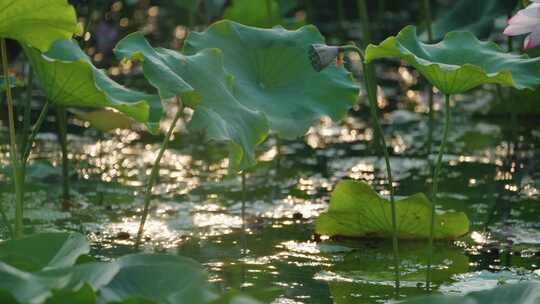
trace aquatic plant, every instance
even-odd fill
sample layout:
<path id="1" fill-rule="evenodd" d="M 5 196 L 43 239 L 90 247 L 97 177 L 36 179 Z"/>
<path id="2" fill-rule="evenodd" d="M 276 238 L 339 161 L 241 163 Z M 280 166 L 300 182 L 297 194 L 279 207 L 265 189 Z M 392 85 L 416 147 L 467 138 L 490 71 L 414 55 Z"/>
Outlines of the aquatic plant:
<path id="1" fill-rule="evenodd" d="M 320 215 L 316 222 L 316 232 L 323 235 L 362 238 L 380 238 L 385 239 L 392 238 L 394 231 L 392 220 L 392 205 L 389 200 L 382 198 L 366 183 L 349 180 L 342 180 L 336 187 L 332 193 L 328 210 Z M 423 193 L 419 193 L 400 200 L 395 203 L 397 238 L 402 239 L 417 240 L 430 238 L 431 214 L 432 204 Z M 448 212 L 435 215 L 434 239 L 455 239 L 469 232 L 469 220 L 463 212 Z"/>
<path id="2" fill-rule="evenodd" d="M 314 26 L 307 26 L 295 31 L 289 31 L 282 28 L 262 29 L 246 26 L 230 21 L 220 21 L 202 33 L 190 33 L 185 43 L 184 54 L 163 48 L 154 49 L 140 33 L 131 34 L 118 43 L 116 49 L 117 57 L 142 61 L 144 74 L 150 83 L 157 88 L 163 100 L 177 94 L 184 105 L 194 109 L 194 115 L 188 127 L 191 132 L 203 132 L 207 140 L 225 142 L 229 148 L 229 172 L 233 173 L 250 168 L 256 163 L 254 150 L 273 130 L 279 137 L 290 139 L 304 135 L 312 124 L 322 116 L 327 115 L 336 120 L 341 119 L 356 102 L 357 90 L 350 75 L 341 68 L 333 67 L 322 73 L 314 72 L 308 59 L 305 55 L 310 44 L 324 42 L 323 38 Z M 145 197 L 143 215 L 138 236 L 140 241 L 149 209 L 150 195 L 157 172 L 150 177 Z M 153 168 L 158 167 L 169 136 L 166 136 Z M 181 97 L 188 92 L 198 95 L 196 104 Z"/>
<path id="3" fill-rule="evenodd" d="M 0 0 L 0 7 L 4 8 L 0 12 L 0 40 L 1 58 L 5 83 L 5 87 L 9 120 L 10 155 L 13 174 L 12 179 L 14 185 L 15 201 L 15 214 L 14 237 L 21 237 L 23 232 L 24 188 L 24 173 L 23 164 L 16 140 L 15 119 L 13 111 L 13 98 L 9 81 L 7 50 L 5 39 L 10 38 L 16 40 L 25 45 L 29 45 L 45 52 L 55 40 L 63 38 L 70 38 L 73 34 L 78 32 L 75 11 L 71 5 L 65 0 L 53 0 L 45 2 L 40 0 L 18 1 Z"/>
<path id="4" fill-rule="evenodd" d="M 397 218 L 397 214 L 394 195 L 394 189 L 391 165 L 384 132 L 379 121 L 379 117 L 377 101 L 377 83 L 375 70 L 373 64 L 365 63 L 363 51 L 355 45 L 335 46 L 328 46 L 316 44 L 312 44 L 308 53 L 313 68 L 317 71 L 322 71 L 338 58 L 341 55 L 348 52 L 353 52 L 360 56 L 362 63 L 365 86 L 370 107 L 371 116 L 375 127 L 376 137 L 376 141 L 379 145 L 385 160 L 386 170 L 388 178 L 387 188 L 390 196 L 390 203 L 392 230 L 392 238 L 394 258 L 395 278 L 396 289 L 399 289 L 400 281 L 398 237 Z M 371 36 L 369 28 L 369 18 L 365 1 L 359 0 L 357 4 L 362 25 L 362 33 L 366 44 L 371 43 Z"/>
<path id="5" fill-rule="evenodd" d="M 100 303 L 153 303 L 157 304 L 200 303 L 209 303 L 215 301 L 223 301 L 208 282 L 206 273 L 201 265 L 195 261 L 184 257 L 160 254 L 136 254 L 126 255 L 114 261 L 108 262 L 95 261 L 87 255 L 90 247 L 85 237 L 77 233 L 43 233 L 0 243 L 0 300 L 4 303 L 64 303 L 77 304 Z M 234 296 L 225 295 L 226 298 L 244 297 L 240 295 Z M 250 303 L 259 303 L 249 298 Z"/>
<path id="6" fill-rule="evenodd" d="M 493 42 L 482 42 L 469 32 L 450 32 L 441 43 L 433 44 L 426 44 L 419 41 L 415 27 L 409 26 L 400 32 L 397 36 L 388 38 L 380 44 L 368 46 L 365 58 L 367 62 L 382 58 L 399 58 L 415 68 L 434 86 L 445 95 L 445 120 L 442 141 L 436 161 L 432 182 L 432 191 L 431 196 L 434 203 L 432 207 L 432 220 L 431 231 L 429 241 L 433 242 L 435 231 L 435 205 L 437 198 L 442 159 L 446 149 L 451 119 L 451 108 L 450 103 L 451 95 L 467 92 L 472 89 L 485 84 L 495 84 L 512 87 L 519 89 L 531 89 L 540 84 L 540 76 L 537 72 L 540 68 L 540 59 L 536 58 L 532 59 L 525 55 L 517 55 L 506 53 Z M 429 283 L 429 271 L 427 282 Z"/>

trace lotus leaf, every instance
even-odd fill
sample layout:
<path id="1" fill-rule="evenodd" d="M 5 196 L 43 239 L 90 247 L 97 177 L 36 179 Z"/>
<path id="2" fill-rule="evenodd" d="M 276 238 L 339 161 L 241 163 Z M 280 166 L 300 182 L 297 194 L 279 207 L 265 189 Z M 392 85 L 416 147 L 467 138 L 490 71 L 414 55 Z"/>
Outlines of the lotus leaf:
<path id="1" fill-rule="evenodd" d="M 268 133 L 268 123 L 263 114 L 240 103 L 235 94 L 237 90 L 235 78 L 226 72 L 223 67 L 223 53 L 217 49 L 206 49 L 194 55 L 186 56 L 175 51 L 161 48 L 155 49 L 150 46 L 141 33 L 134 33 L 121 40 L 116 48 L 117 54 L 133 59 L 144 61 L 145 75 L 151 84 L 157 87 L 161 93 L 170 84 L 162 79 L 167 77 L 184 80 L 200 94 L 202 98 L 200 104 L 196 105 L 193 118 L 188 127 L 193 131 L 204 131 L 208 140 L 222 141 L 228 143 L 231 150 L 230 157 L 230 168 L 234 171 L 246 168 L 255 164 L 255 155 L 254 148 L 265 139 Z"/>
<path id="2" fill-rule="evenodd" d="M 0 276 L 3 278 L 0 281 L 0 291 L 8 292 L 20 303 L 43 303 L 52 296 L 54 290 L 62 290 L 63 293 L 79 291 L 86 284 L 96 291 L 109 282 L 115 276 L 118 271 L 117 265 L 104 263 L 89 263 L 72 267 L 41 271 L 36 273 L 30 273 L 19 270 L 4 263 L 0 263 Z"/>
<path id="3" fill-rule="evenodd" d="M 415 27 L 409 26 L 400 32 L 397 36 L 388 38 L 379 45 L 369 45 L 366 51 L 366 63 L 381 58 L 393 57 L 401 59 L 415 68 L 444 94 L 451 94 L 462 93 L 484 84 L 496 84 L 513 87 L 517 89 L 532 89 L 540 83 L 540 59 L 526 56 L 506 53 L 493 42 L 485 42 L 478 40 L 471 32 L 452 32 L 446 35 L 444 40 L 436 44 L 426 44 L 421 42 L 417 35 Z"/>
<path id="4" fill-rule="evenodd" d="M 341 119 L 356 102 L 358 98 L 358 88 L 353 84 L 351 75 L 343 67 L 331 66 L 319 73 L 313 70 L 307 56 L 310 45 L 324 43 L 324 38 L 314 26 L 305 26 L 292 32 L 279 27 L 271 29 L 262 29 L 245 26 L 231 21 L 222 21 L 212 25 L 207 31 L 200 33 L 191 32 L 186 41 L 184 49 L 186 53 L 192 54 L 207 48 L 220 48 L 224 54 L 224 63 L 226 71 L 234 76 L 235 82 L 234 92 L 239 102 L 248 108 L 260 111 L 265 114 L 269 121 L 271 129 L 283 138 L 292 139 L 304 135 L 313 123 L 323 116 L 329 116 L 335 120 Z"/>
<path id="5" fill-rule="evenodd" d="M 114 108 L 140 122 L 146 123 L 151 131 L 157 131 L 162 113 L 161 101 L 158 96 L 143 93 L 125 88 L 108 77 L 105 72 L 93 66 L 90 60 L 75 42 L 71 40 L 58 40 L 51 47 L 49 51 L 43 54 L 36 49 L 25 46 L 25 52 L 41 81 L 43 89 L 51 102 L 64 106 L 101 108 L 106 107 Z"/>
<path id="6" fill-rule="evenodd" d="M 72 266 L 79 256 L 88 253 L 90 249 L 85 237 L 82 235 L 74 233 L 44 233 L 25 237 L 17 240 L 11 240 L 0 243 L 0 261 L 25 271 L 38 271 L 44 269 L 48 269 Z"/>
<path id="7" fill-rule="evenodd" d="M 43 52 L 47 50 L 53 42 L 59 39 L 70 39 L 74 34 L 79 32 L 75 10 L 66 0 L 26 0 L 22 1 L 18 0 L 0 0 L 0 37 L 17 40 L 24 45 L 29 45 L 38 49 Z"/>
<path id="8" fill-rule="evenodd" d="M 381 197 L 367 184 L 350 180 L 344 180 L 338 184 L 332 194 L 328 211 L 320 215 L 316 222 L 316 232 L 323 235 L 368 238 L 392 238 L 391 202 Z M 399 239 L 425 239 L 429 238 L 432 204 L 425 195 L 420 193 L 406 198 L 396 202 L 397 224 L 397 231 Z M 435 219 L 435 239 L 454 239 L 465 234 L 469 231 L 469 220 L 463 212 L 447 212 L 443 214 L 438 214 Z"/>
<path id="9" fill-rule="evenodd" d="M 140 254 L 138 255 L 128 255 L 120 258 L 117 262 L 120 266 L 120 271 L 108 285 L 101 290 L 101 297 L 108 302 L 117 302 L 129 300 L 146 300 L 150 303 L 169 304 L 195 304 L 209 302 L 209 287 L 206 274 L 198 263 L 191 259 L 168 255 L 150 255 Z"/>
<path id="10" fill-rule="evenodd" d="M 88 262 L 75 265 L 76 259 L 89 251 L 88 243 L 83 235 L 75 233 L 44 233 L 16 240 L 0 242 L 0 301 L 7 303 L 17 302 L 22 304 L 57 303 L 81 304 L 92 303 L 101 303 L 168 303 L 172 304 L 187 303 L 193 304 L 209 302 L 217 297 L 210 289 L 206 273 L 200 264 L 193 260 L 177 256 L 167 255 L 134 254 L 125 256 L 109 263 L 99 262 Z M 15 256 L 17 263 L 11 263 Z"/>

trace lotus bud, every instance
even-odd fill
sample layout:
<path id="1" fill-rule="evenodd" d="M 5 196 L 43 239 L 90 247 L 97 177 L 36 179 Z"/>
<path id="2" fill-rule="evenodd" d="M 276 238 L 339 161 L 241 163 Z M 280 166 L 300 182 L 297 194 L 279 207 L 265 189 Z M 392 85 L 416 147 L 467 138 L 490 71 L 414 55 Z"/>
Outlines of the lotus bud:
<path id="1" fill-rule="evenodd" d="M 312 44 L 309 49 L 308 53 L 310 61 L 313 67 L 318 73 L 327 67 L 335 61 L 341 51 L 340 47 L 334 46 L 330 46 L 322 44 Z"/>

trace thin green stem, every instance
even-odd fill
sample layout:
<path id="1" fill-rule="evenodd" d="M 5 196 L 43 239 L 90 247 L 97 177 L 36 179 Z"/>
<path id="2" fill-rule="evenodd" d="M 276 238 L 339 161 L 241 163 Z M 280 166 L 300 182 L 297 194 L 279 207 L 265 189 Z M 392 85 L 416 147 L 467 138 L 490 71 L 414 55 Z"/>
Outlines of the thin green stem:
<path id="1" fill-rule="evenodd" d="M 24 184 L 23 177 L 18 154 L 17 149 L 14 112 L 13 109 L 13 100 L 10 83 L 9 82 L 9 76 L 6 44 L 5 39 L 1 38 L 0 43 L 1 57 L 3 70 L 3 74 L 5 79 L 6 101 L 7 101 L 8 113 L 9 134 L 10 140 L 10 154 L 13 173 L 13 179 L 15 194 L 15 219 L 14 238 L 20 238 L 23 233 L 23 226 Z"/>
<path id="2" fill-rule="evenodd" d="M 27 141 L 26 147 L 24 153 L 22 157 L 22 162 L 23 168 L 26 167 L 35 139 L 47 115 L 50 104 L 51 103 L 47 100 L 42 108 L 42 110 L 39 115 L 38 119 L 34 125 L 30 134 Z"/>
<path id="3" fill-rule="evenodd" d="M 103 148 L 104 136 L 104 132 L 100 131 L 98 131 L 99 152 L 98 154 L 99 164 L 99 174 L 100 178 L 98 186 L 98 205 L 102 205 L 103 203 L 104 197 L 104 193 L 102 187 L 103 181 L 101 177 L 103 176 L 104 153 Z"/>
<path id="4" fill-rule="evenodd" d="M 438 154 L 433 175 L 432 184 L 432 204 L 431 219 L 430 230 L 429 245 L 428 266 L 426 280 L 426 287 L 428 291 L 430 290 L 431 278 L 431 274 L 433 260 L 435 225 L 436 207 L 436 203 L 438 191 L 440 173 L 442 166 L 442 159 L 446 149 L 448 140 L 448 136 L 451 120 L 450 95 L 447 94 L 445 97 L 445 122 L 442 141 Z"/>
<path id="5" fill-rule="evenodd" d="M 377 138 L 385 159 L 386 168 L 388 180 L 388 190 L 390 195 L 391 209 L 392 233 L 392 240 L 394 260 L 395 282 L 396 293 L 399 294 L 400 280 L 400 263 L 398 237 L 397 224 L 397 215 L 394 194 L 394 190 L 393 179 L 390 160 L 387 145 L 382 127 L 380 123 L 379 118 L 377 99 L 377 88 L 375 68 L 374 68 L 373 64 L 366 64 L 362 52 L 358 52 L 362 59 L 364 72 L 364 76 L 370 105 L 372 119 L 375 125 L 376 135 Z M 365 0 L 358 0 L 358 5 L 359 13 L 362 25 L 363 36 L 366 44 L 372 43 L 369 28 L 369 19 Z"/>
<path id="6" fill-rule="evenodd" d="M 361 25 L 362 33 L 364 41 L 365 42 L 363 46 L 365 48 L 368 44 L 372 42 L 372 39 L 371 34 L 369 28 L 369 18 L 367 10 L 367 8 L 365 0 L 358 0 L 357 3 Z"/>
<path id="7" fill-rule="evenodd" d="M 399 291 L 400 283 L 400 262 L 397 229 L 397 216 L 395 199 L 394 194 L 393 178 L 391 169 L 391 165 L 387 145 L 383 130 L 378 117 L 377 92 L 376 84 L 374 79 L 375 77 L 374 68 L 369 64 L 364 64 L 364 75 L 367 89 L 371 115 L 374 122 L 376 132 L 376 136 L 379 140 L 378 142 L 384 156 L 388 180 L 388 185 L 387 187 L 390 195 L 391 209 L 392 233 L 392 241 L 394 258 L 394 262 L 396 286 L 396 290 Z"/>
<path id="8" fill-rule="evenodd" d="M 435 123 L 434 102 L 434 96 L 433 89 L 431 85 L 428 85 L 428 130 L 426 148 L 426 153 L 429 157 L 432 151 L 433 141 L 433 132 Z"/>
<path id="9" fill-rule="evenodd" d="M 149 177 L 145 191 L 144 198 L 144 204 L 143 211 L 136 239 L 135 248 L 138 249 L 141 243 L 144 232 L 144 228 L 149 214 L 150 203 L 151 203 L 152 190 L 156 182 L 157 178 L 159 174 L 160 164 L 165 151 L 166 151 L 175 128 L 178 121 L 182 115 L 183 107 L 184 106 L 180 105 L 170 127 L 167 132 L 165 137 L 162 142 L 160 149 L 154 163 L 151 173 Z"/>
<path id="10" fill-rule="evenodd" d="M 242 236 L 242 240 L 243 256 L 246 252 L 246 212 L 247 192 L 246 179 L 246 175 L 245 171 L 242 171 L 241 176 L 242 199 L 241 213 L 242 223 L 242 230 L 243 234 Z"/>
<path id="11" fill-rule="evenodd" d="M 241 186 L 242 196 L 241 217 L 242 221 L 241 234 L 241 249 L 242 247 L 241 255 L 243 259 L 247 254 L 247 247 L 246 214 L 247 188 L 246 183 L 246 172 L 242 170 L 241 177 Z M 240 287 L 241 291 L 245 289 L 245 284 L 247 280 L 246 270 L 246 266 L 244 262 L 242 262 L 241 273 L 242 279 L 242 283 Z"/>
<path id="12" fill-rule="evenodd" d="M 63 207 L 67 207 L 69 203 L 70 196 L 69 194 L 70 190 L 69 181 L 69 165 L 67 135 L 67 115 L 65 107 L 57 107 L 57 118 L 58 128 L 59 142 L 61 146 L 62 160 L 62 196 L 61 198 Z"/>
<path id="13" fill-rule="evenodd" d="M 91 33 L 90 30 L 91 27 L 93 22 L 93 14 L 96 9 L 96 1 L 94 0 L 89 0 L 87 6 L 88 12 L 86 23 L 84 26 L 83 41 L 83 47 L 88 47 L 89 41 L 85 41 L 85 36 L 86 32 Z"/>
<path id="14" fill-rule="evenodd" d="M 432 18 L 431 8 L 431 4 L 430 0 L 423 0 L 423 4 L 424 16 L 425 26 L 428 34 L 428 38 L 429 42 L 432 42 L 433 40 Z"/>
<path id="15" fill-rule="evenodd" d="M 434 120 L 435 120 L 434 113 L 434 98 L 433 87 L 428 84 L 428 106 L 429 110 L 428 117 L 428 131 L 426 147 L 426 153 L 428 156 L 431 154 L 433 142 L 433 138 Z M 432 23 L 431 0 L 423 0 L 423 9 L 424 13 L 425 25 L 428 35 L 428 42 L 432 43 L 434 39 L 433 34 Z"/>
<path id="16" fill-rule="evenodd" d="M 2 223 L 3 221 L 5 227 L 7 228 L 9 237 L 12 239 L 14 238 L 14 234 L 13 229 L 6 214 L 4 210 L 1 201 L 0 204 L 0 218 L 2 219 Z"/>
<path id="17" fill-rule="evenodd" d="M 27 141 L 30 130 L 31 120 L 31 110 L 32 94 L 33 72 L 31 67 L 29 67 L 26 90 L 27 89 L 25 98 L 24 107 L 23 126 L 21 134 L 19 136 L 19 142 L 20 152 L 23 153 L 26 149 Z"/>

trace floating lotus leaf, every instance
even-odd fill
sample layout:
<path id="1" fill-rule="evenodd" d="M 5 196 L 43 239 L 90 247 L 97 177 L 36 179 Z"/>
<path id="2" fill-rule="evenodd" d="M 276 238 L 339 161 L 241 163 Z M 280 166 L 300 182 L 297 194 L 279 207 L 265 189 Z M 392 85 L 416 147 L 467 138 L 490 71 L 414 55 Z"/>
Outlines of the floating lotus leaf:
<path id="1" fill-rule="evenodd" d="M 208 140 L 222 141 L 228 143 L 231 150 L 230 157 L 230 165 L 232 171 L 246 168 L 256 163 L 254 148 L 265 139 L 268 133 L 268 124 L 264 115 L 241 104 L 235 94 L 236 92 L 235 79 L 223 69 L 223 53 L 217 49 L 207 49 L 191 56 L 185 56 L 175 51 L 161 48 L 155 49 L 150 46 L 141 33 L 135 33 L 128 36 L 118 43 L 116 50 L 118 55 L 135 60 L 143 60 L 144 73 L 150 83 L 163 92 L 170 86 L 170 82 L 163 79 L 179 79 L 195 89 L 201 97 L 200 104 L 196 105 L 193 118 L 188 127 L 193 131 L 204 131 Z"/>
<path id="2" fill-rule="evenodd" d="M 434 39 L 438 40 L 443 39 L 445 35 L 449 32 L 458 30 L 463 31 L 470 31 L 480 38 L 488 38 L 494 27 L 495 20 L 499 17 L 508 15 L 517 5 L 518 0 L 484 0 L 480 1 L 460 0 L 451 4 L 451 10 L 446 14 L 434 22 L 432 26 Z"/>
<path id="3" fill-rule="evenodd" d="M 323 235 L 368 238 L 392 238 L 391 205 L 390 201 L 380 197 L 370 186 L 362 182 L 346 180 L 340 182 L 332 194 L 328 211 L 320 216 L 316 222 L 316 232 Z M 424 194 L 417 194 L 396 202 L 397 222 L 397 231 L 399 239 L 428 239 L 430 234 L 432 204 Z M 435 239 L 454 239 L 465 234 L 469 231 L 469 220 L 463 212 L 447 212 L 435 216 Z"/>
<path id="4" fill-rule="evenodd" d="M 260 111 L 265 114 L 269 121 L 271 129 L 277 132 L 280 137 L 291 139 L 304 135 L 313 123 L 323 116 L 329 116 L 335 120 L 340 120 L 358 99 L 358 88 L 353 84 L 351 75 L 343 67 L 331 66 L 319 73 L 314 70 L 309 62 L 308 53 L 310 45 L 324 43 L 324 38 L 314 26 L 305 26 L 293 32 L 280 27 L 269 29 L 262 29 L 245 26 L 231 21 L 221 21 L 211 26 L 206 32 L 198 33 L 191 32 L 185 43 L 185 52 L 192 54 L 207 48 L 219 48 L 224 52 L 225 70 L 236 78 L 234 93 L 240 103 L 249 108 Z"/>
<path id="5" fill-rule="evenodd" d="M 18 41 L 25 45 L 30 45 L 42 51 L 46 51 L 52 43 L 58 39 L 68 39 L 72 37 L 74 33 L 79 32 L 75 10 L 66 0 L 4 0 L 0 0 L 0 37 L 10 38 Z"/>
<path id="6" fill-rule="evenodd" d="M 90 60 L 73 40 L 58 40 L 51 47 L 49 51 L 44 54 L 33 48 L 25 46 L 25 51 L 36 73 L 39 77 L 44 91 L 48 99 L 52 102 L 63 106 L 105 108 L 110 107 L 122 112 L 138 121 L 146 124 L 150 130 L 157 131 L 162 113 L 162 104 L 158 96 L 143 93 L 125 88 L 108 77 L 105 72 L 93 66 Z"/>
<path id="7" fill-rule="evenodd" d="M 89 252 L 90 248 L 84 236 L 76 233 L 44 233 L 42 234 L 33 235 L 17 240 L 11 240 L 0 243 L 0 261 L 25 271 L 37 271 L 43 269 L 49 269 L 63 267 L 72 266 L 80 256 Z"/>
<path id="8" fill-rule="evenodd" d="M 476 292 L 472 292 L 464 296 L 435 296 L 401 302 L 399 303 L 408 304 L 535 304 L 540 303 L 540 284 L 536 283 L 522 283 L 520 284 L 510 284 L 501 286 L 494 289 Z"/>
<path id="9" fill-rule="evenodd" d="M 377 59 L 393 57 L 401 59 L 415 68 L 443 93 L 448 94 L 462 93 L 484 84 L 497 84 L 513 87 L 517 89 L 531 89 L 540 84 L 540 59 L 536 58 L 532 59 L 525 55 L 519 55 L 506 53 L 493 42 L 484 42 L 479 40 L 472 34 L 468 32 L 450 32 L 441 43 L 433 44 L 424 44 L 418 38 L 415 27 L 409 26 L 402 30 L 397 36 L 388 38 L 379 45 L 369 45 L 366 51 L 366 63 Z"/>

